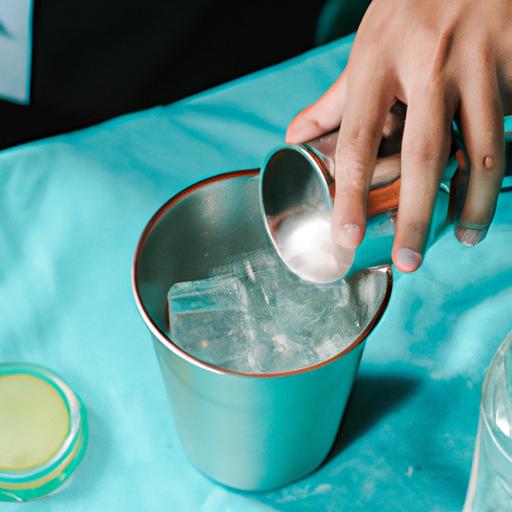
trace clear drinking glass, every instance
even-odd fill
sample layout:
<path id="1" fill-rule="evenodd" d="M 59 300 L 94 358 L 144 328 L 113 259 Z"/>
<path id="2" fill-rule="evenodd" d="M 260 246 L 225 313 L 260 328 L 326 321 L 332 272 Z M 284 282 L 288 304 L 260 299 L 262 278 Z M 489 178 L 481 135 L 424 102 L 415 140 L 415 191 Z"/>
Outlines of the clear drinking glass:
<path id="1" fill-rule="evenodd" d="M 486 375 L 483 386 L 478 430 L 474 454 L 472 470 L 463 512 L 507 512 L 512 510 L 512 330 L 500 346 L 491 363 Z"/>

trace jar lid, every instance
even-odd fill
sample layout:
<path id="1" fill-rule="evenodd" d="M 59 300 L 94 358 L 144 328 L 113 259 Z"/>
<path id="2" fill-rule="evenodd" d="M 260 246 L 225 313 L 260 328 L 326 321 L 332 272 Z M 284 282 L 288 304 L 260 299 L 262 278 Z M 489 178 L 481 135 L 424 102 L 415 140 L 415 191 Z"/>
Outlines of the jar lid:
<path id="1" fill-rule="evenodd" d="M 39 366 L 19 363 L 0 364 L 0 501 L 26 501 L 44 496 L 54 492 L 74 471 L 83 457 L 87 442 L 87 424 L 85 410 L 80 400 L 70 387 L 59 377 L 49 370 Z"/>

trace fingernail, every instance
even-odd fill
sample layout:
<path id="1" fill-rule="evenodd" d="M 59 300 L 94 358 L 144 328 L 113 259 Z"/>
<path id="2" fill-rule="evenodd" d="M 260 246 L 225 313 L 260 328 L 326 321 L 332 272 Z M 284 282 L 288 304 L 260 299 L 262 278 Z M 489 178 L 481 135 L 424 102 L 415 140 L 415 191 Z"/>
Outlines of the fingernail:
<path id="1" fill-rule="evenodd" d="M 340 227 L 335 228 L 333 234 L 333 238 L 335 243 L 344 247 L 351 248 L 355 248 L 359 245 L 361 238 L 361 230 L 359 226 L 355 224 L 345 224 Z"/>
<path id="2" fill-rule="evenodd" d="M 468 223 L 460 222 L 457 226 L 455 230 L 455 236 L 463 245 L 468 246 L 474 246 L 481 242 L 486 236 L 488 231 L 488 225 L 478 224 L 472 224 Z"/>
<path id="3" fill-rule="evenodd" d="M 412 249 L 408 248 L 400 248 L 396 254 L 396 265 L 399 270 L 403 272 L 412 272 L 416 270 L 419 266 L 422 260 L 422 255 L 418 252 Z"/>

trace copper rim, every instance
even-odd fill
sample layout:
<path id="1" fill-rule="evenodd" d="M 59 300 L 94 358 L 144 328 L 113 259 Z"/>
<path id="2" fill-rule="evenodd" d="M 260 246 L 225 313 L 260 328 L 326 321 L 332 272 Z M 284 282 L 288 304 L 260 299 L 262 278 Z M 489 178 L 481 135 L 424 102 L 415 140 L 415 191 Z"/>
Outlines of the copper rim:
<path id="1" fill-rule="evenodd" d="M 242 372 L 213 365 L 197 358 L 182 349 L 163 332 L 156 325 L 142 302 L 136 277 L 138 261 L 141 252 L 147 239 L 154 227 L 178 202 L 204 186 L 218 181 L 235 178 L 257 176 L 260 169 L 249 169 L 251 170 L 234 171 L 221 174 L 202 180 L 186 188 L 175 195 L 160 207 L 148 222 L 141 235 L 136 247 L 132 268 L 132 287 L 136 305 L 146 325 L 155 338 L 165 347 L 169 349 L 182 359 L 196 366 L 208 371 L 219 374 L 256 378 L 269 378 L 290 376 L 308 372 L 329 364 L 350 352 L 365 340 L 381 318 L 388 304 L 392 288 L 392 273 L 391 268 L 388 264 L 377 268 L 386 273 L 387 279 L 386 294 L 376 313 L 354 342 L 345 349 L 333 357 L 310 366 L 294 370 L 271 373 L 258 373 Z"/>

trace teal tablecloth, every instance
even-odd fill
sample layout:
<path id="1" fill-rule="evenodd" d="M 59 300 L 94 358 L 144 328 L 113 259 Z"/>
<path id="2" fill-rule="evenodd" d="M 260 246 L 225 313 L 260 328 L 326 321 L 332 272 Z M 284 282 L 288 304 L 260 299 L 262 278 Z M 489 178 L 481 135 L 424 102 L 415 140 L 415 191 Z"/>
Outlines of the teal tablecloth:
<path id="1" fill-rule="evenodd" d="M 180 511 L 216 512 L 285 511 L 459 511 L 465 494 L 477 424 L 480 387 L 484 372 L 500 340 L 512 326 L 512 193 L 501 196 L 495 221 L 485 242 L 473 249 L 463 248 L 448 231 L 435 243 L 419 273 L 397 278 L 388 311 L 368 343 L 340 439 L 333 456 L 312 476 L 280 490 L 258 495 L 236 494 L 207 480 L 189 464 L 176 434 L 148 334 L 135 309 L 130 286 L 130 267 L 137 238 L 149 217 L 166 199 L 188 184 L 217 172 L 257 166 L 266 152 L 282 140 L 287 124 L 294 114 L 324 91 L 346 62 L 351 42 L 349 38 L 259 73 L 177 103 L 116 119 L 94 128 L 8 150 L 0 154 L 0 361 L 28 361 L 48 366 L 70 381 L 82 397 L 90 415 L 90 446 L 73 482 L 58 495 L 27 505 L 27 510 L 51 512 Z M 0 504 L 2 512 L 20 511 L 19 505 Z"/>

